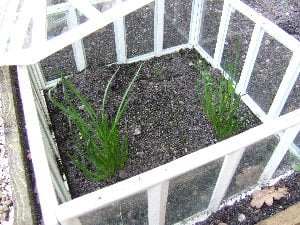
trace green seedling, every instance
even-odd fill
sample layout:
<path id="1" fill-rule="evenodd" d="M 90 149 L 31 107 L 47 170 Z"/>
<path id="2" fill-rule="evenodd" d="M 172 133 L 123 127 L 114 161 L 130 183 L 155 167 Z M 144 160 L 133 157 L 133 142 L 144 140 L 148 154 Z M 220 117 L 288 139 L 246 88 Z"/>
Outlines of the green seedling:
<path id="1" fill-rule="evenodd" d="M 66 104 L 59 101 L 53 97 L 53 92 L 57 90 L 57 87 L 51 88 L 48 93 L 49 94 L 49 98 L 53 104 L 63 111 L 63 112 L 68 118 L 73 141 L 77 150 L 76 154 L 69 156 L 75 165 L 84 175 L 89 180 L 94 181 L 105 180 L 113 175 L 124 167 L 128 157 L 128 134 L 127 129 L 122 138 L 118 126 L 123 115 L 130 100 L 128 96 L 139 74 L 142 64 L 138 69 L 123 96 L 115 116 L 109 119 L 105 110 L 105 106 L 112 83 L 118 71 L 116 71 L 108 83 L 105 90 L 102 102 L 101 115 L 98 115 L 85 97 L 81 95 L 72 83 L 62 74 L 60 74 L 64 97 Z M 85 115 L 83 116 L 80 108 L 73 102 L 80 102 Z"/>
<path id="2" fill-rule="evenodd" d="M 243 118 L 238 118 L 236 113 L 241 101 L 241 96 L 235 93 L 235 89 L 236 85 L 234 81 L 234 77 L 236 76 L 238 61 L 238 53 L 236 53 L 235 62 L 229 65 L 229 74 L 232 76 L 227 79 L 222 75 L 217 83 L 214 81 L 205 64 L 200 65 L 200 76 L 202 81 L 203 87 L 203 92 L 201 92 L 199 87 L 197 88 L 199 97 L 203 110 L 206 115 L 208 119 L 212 124 L 214 128 L 216 136 L 218 140 L 222 140 L 227 138 L 231 136 L 239 130 L 243 123 Z M 226 62 L 224 66 L 224 71 L 226 71 Z"/>

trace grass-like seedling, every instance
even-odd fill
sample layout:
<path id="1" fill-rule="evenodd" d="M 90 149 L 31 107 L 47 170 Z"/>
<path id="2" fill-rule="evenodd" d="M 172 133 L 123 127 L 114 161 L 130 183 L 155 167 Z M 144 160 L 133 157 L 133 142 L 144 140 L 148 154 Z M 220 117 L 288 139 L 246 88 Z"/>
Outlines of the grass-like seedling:
<path id="1" fill-rule="evenodd" d="M 118 127 L 118 126 L 123 115 L 130 100 L 128 96 L 131 89 L 138 76 L 142 65 L 141 65 L 135 74 L 134 77 L 128 86 L 123 96 L 115 116 L 109 119 L 105 111 L 105 106 L 112 83 L 118 71 L 115 72 L 106 87 L 103 98 L 100 117 L 95 111 L 85 97 L 81 95 L 72 83 L 61 74 L 61 79 L 63 90 L 63 94 L 66 104 L 61 102 L 54 98 L 52 92 L 56 90 L 56 87 L 50 89 L 48 94 L 51 102 L 64 112 L 63 113 L 69 118 L 70 129 L 74 143 L 76 146 L 77 151 L 75 155 L 70 155 L 71 159 L 77 168 L 82 171 L 86 178 L 93 181 L 104 180 L 115 174 L 119 170 L 123 168 L 128 158 L 128 132 L 126 131 L 122 139 Z M 75 104 L 75 101 L 82 104 L 85 116 L 81 114 L 78 104 Z"/>
<path id="2" fill-rule="evenodd" d="M 197 64 L 200 64 L 200 74 L 204 88 L 202 93 L 199 88 L 197 88 L 200 101 L 202 105 L 204 112 L 209 120 L 212 124 L 214 128 L 216 136 L 218 140 L 222 140 L 227 138 L 231 136 L 241 127 L 243 123 L 243 119 L 237 117 L 236 113 L 241 101 L 241 95 L 236 95 L 235 90 L 236 85 L 233 79 L 235 76 L 237 71 L 238 57 L 238 53 L 236 53 L 235 62 L 229 65 L 229 71 L 228 73 L 232 76 L 227 79 L 223 76 L 221 76 L 217 84 L 214 80 L 211 75 L 207 70 L 207 67 L 199 59 Z M 226 71 L 226 62 L 224 66 L 224 71 Z"/>
<path id="3" fill-rule="evenodd" d="M 295 170 L 299 172 L 300 172 L 300 164 L 297 164 L 293 166 L 294 170 Z"/>

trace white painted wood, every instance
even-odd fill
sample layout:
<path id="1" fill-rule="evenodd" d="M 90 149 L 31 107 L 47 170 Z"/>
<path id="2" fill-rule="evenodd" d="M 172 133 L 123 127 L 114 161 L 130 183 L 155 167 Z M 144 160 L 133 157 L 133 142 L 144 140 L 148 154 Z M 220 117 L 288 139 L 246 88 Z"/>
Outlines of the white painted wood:
<path id="1" fill-rule="evenodd" d="M 200 29 L 196 32 L 198 32 L 198 36 L 196 36 L 195 44 L 199 44 L 202 40 L 202 36 L 203 32 L 202 33 L 203 27 L 202 25 L 203 23 L 205 13 L 204 8 L 205 10 L 205 6 L 207 1 L 205 0 L 201 0 L 199 8 L 199 15 L 200 13 L 199 18 L 200 20 L 198 24 L 199 28 L 197 29 Z"/>
<path id="2" fill-rule="evenodd" d="M 290 146 L 290 150 L 300 161 L 300 148 L 294 143 L 293 142 Z"/>
<path id="3" fill-rule="evenodd" d="M 156 56 L 154 52 L 150 52 L 143 55 L 137 56 L 130 58 L 127 59 L 127 63 L 131 63 L 135 62 L 148 60 Z M 192 47 L 188 44 L 183 44 L 181 45 L 172 47 L 165 49 L 163 49 L 162 54 L 163 55 L 170 54 L 176 52 L 177 52 L 182 49 L 189 48 L 191 48 Z"/>
<path id="4" fill-rule="evenodd" d="M 27 134 L 31 155 L 35 175 L 36 185 L 37 189 L 44 223 L 48 225 L 54 225 L 59 224 L 57 220 L 54 213 L 58 205 L 52 183 L 51 176 L 47 159 L 40 126 L 39 125 L 38 115 L 35 106 L 35 102 L 33 93 L 31 87 L 29 75 L 26 66 L 18 66 L 18 79 L 21 97 L 22 98 L 23 108 L 25 119 Z"/>
<path id="5" fill-rule="evenodd" d="M 237 10 L 256 23 L 260 24 L 264 30 L 266 32 L 281 43 L 282 44 L 288 48 L 293 52 L 299 50 L 300 46 L 300 42 L 295 38 L 280 28 L 275 24 L 266 18 L 259 14 L 257 12 L 247 5 L 239 0 L 230 0 L 233 7 Z"/>
<path id="6" fill-rule="evenodd" d="M 214 58 L 213 65 L 214 67 L 220 69 L 221 67 L 220 65 L 224 48 L 224 46 L 228 29 L 229 24 L 232 11 L 232 7 L 230 4 L 230 0 L 224 0 L 223 10 L 222 13 L 217 40 L 216 46 L 214 54 Z"/>
<path id="7" fill-rule="evenodd" d="M 33 74 L 36 78 L 38 82 L 39 86 L 37 87 L 41 90 L 45 89 L 46 81 L 42 68 L 40 64 L 41 63 L 38 63 L 30 65 L 31 69 L 32 67 Z"/>
<path id="8" fill-rule="evenodd" d="M 225 156 L 225 158 L 220 172 L 212 195 L 210 201 L 208 208 L 208 210 L 213 212 L 217 211 L 218 207 L 220 206 L 221 202 L 223 199 L 229 186 L 237 168 L 239 164 L 245 150 L 246 149 L 242 149 L 238 151 L 237 151 Z"/>
<path id="9" fill-rule="evenodd" d="M 164 225 L 165 223 L 165 219 L 167 200 L 168 196 L 169 182 L 165 181 L 147 190 L 148 202 L 148 219 L 149 225 Z"/>
<path id="10" fill-rule="evenodd" d="M 61 78 L 57 78 L 52 80 L 47 82 L 45 88 L 46 90 L 55 86 L 61 81 Z M 67 75 L 66 77 L 68 77 Z"/>
<path id="11" fill-rule="evenodd" d="M 36 105 L 38 113 L 39 121 L 40 121 L 41 131 L 42 129 L 44 136 L 45 134 L 45 140 L 47 140 L 48 145 L 51 150 L 59 160 L 60 158 L 60 156 L 56 145 L 50 132 L 49 126 L 48 125 L 47 120 L 42 110 L 41 104 L 40 103 L 36 97 Z"/>
<path id="12" fill-rule="evenodd" d="M 69 2 L 64 2 L 66 3 L 61 3 L 53 5 L 49 5 L 47 8 L 47 15 L 54 15 L 63 13 L 67 11 L 72 8 L 73 8 L 73 5 Z M 111 0 L 89 0 L 90 3 L 93 4 L 108 2 L 111 2 Z"/>
<path id="13" fill-rule="evenodd" d="M 291 91 L 297 79 L 300 72 L 300 48 L 299 51 L 294 53 L 291 59 L 288 67 L 283 78 L 279 88 L 278 89 L 276 95 L 270 108 L 268 114 L 269 117 L 275 117 L 279 116 L 282 110 Z"/>
<path id="14" fill-rule="evenodd" d="M 144 61 L 152 58 L 155 57 L 155 53 L 153 52 L 149 52 L 151 53 L 148 53 L 138 56 L 130 58 L 127 59 L 127 63 L 131 63 L 140 61 Z"/>
<path id="15" fill-rule="evenodd" d="M 0 1 L 0 13 L 1 11 L 0 16 L 0 30 L 4 22 L 5 12 L 10 2 L 10 0 L 4 0 Z"/>
<path id="16" fill-rule="evenodd" d="M 101 12 L 96 9 L 88 0 L 69 0 L 70 3 L 82 13 L 89 19 L 102 19 L 101 16 Z"/>
<path id="17" fill-rule="evenodd" d="M 66 221 L 60 223 L 60 225 L 82 225 L 82 224 L 78 218 L 73 218 L 75 219 L 70 219 Z"/>
<path id="18" fill-rule="evenodd" d="M 263 124 L 218 143 L 197 151 L 161 166 L 110 186 L 85 195 L 62 204 L 58 208 L 56 214 L 59 221 L 64 221 L 71 218 L 80 216 L 95 210 L 109 205 L 113 202 L 126 198 L 135 194 L 146 190 L 160 183 L 171 179 L 220 158 L 246 147 L 280 131 L 296 125 L 300 123 L 300 109 L 299 109 L 275 119 L 267 121 Z M 85 207 L 81 207 L 83 204 Z"/>
<path id="19" fill-rule="evenodd" d="M 197 43 L 194 47 L 198 52 L 201 56 L 202 57 L 208 62 L 211 64 L 213 64 L 213 59 L 210 55 L 210 54 L 205 51 L 205 49 L 204 49 L 198 44 Z"/>
<path id="20" fill-rule="evenodd" d="M 42 129 L 41 130 L 47 158 L 49 165 L 49 167 L 51 174 L 52 181 L 55 191 L 60 202 L 65 202 L 71 200 L 71 196 L 67 189 L 65 185 L 62 177 L 57 166 L 55 157 L 53 153 L 52 147 L 48 137 L 47 131 L 43 125 L 43 121 L 41 120 L 42 116 L 41 111 L 38 110 L 38 114 Z"/>
<path id="21" fill-rule="evenodd" d="M 47 120 L 48 122 L 49 116 L 46 104 L 44 97 L 42 93 L 42 89 L 39 89 L 37 85 L 37 83 L 35 77 L 31 75 L 31 71 L 28 65 L 28 70 L 30 75 L 30 79 L 33 85 L 32 90 L 33 88 L 34 95 L 38 104 L 37 106 L 40 108 L 42 113 L 43 113 L 43 118 L 44 116 L 46 122 Z"/>
<path id="22" fill-rule="evenodd" d="M 32 4 L 35 4 L 31 1 L 33 0 L 24 0 L 22 7 L 22 10 L 20 11 L 18 19 L 12 29 L 11 42 L 9 46 L 8 47 L 9 50 L 12 50 L 21 49 L 23 46 L 28 28 L 31 17 L 33 13 L 32 12 Z"/>
<path id="23" fill-rule="evenodd" d="M 119 64 L 126 63 L 127 57 L 126 38 L 125 19 L 124 15 L 123 17 L 118 18 L 114 23 L 115 40 L 117 59 L 117 61 Z M 114 2 L 114 6 L 121 3 L 121 0 L 115 0 Z"/>
<path id="24" fill-rule="evenodd" d="M 237 93 L 240 93 L 241 95 L 246 94 L 248 84 L 253 70 L 254 66 L 259 50 L 264 34 L 264 32 L 260 25 L 261 24 L 256 24 L 254 28 L 249 46 L 246 57 L 245 61 L 241 74 L 237 87 Z"/>
<path id="25" fill-rule="evenodd" d="M 19 2 L 19 0 L 10 0 L 6 6 L 6 7 L 5 11 L 4 9 L 1 10 L 1 14 L 3 11 L 3 23 L 1 24 L 0 31 L 0 53 L 4 53 L 6 50 L 6 49 L 11 32 L 11 30 L 14 24 L 14 20 L 16 19 L 16 13 Z M 0 58 L 1 60 L 1 56 Z"/>
<path id="26" fill-rule="evenodd" d="M 280 141 L 273 153 L 259 180 L 259 183 L 265 184 L 266 183 L 271 179 L 276 170 L 280 164 L 280 163 L 287 152 L 289 148 L 289 147 L 297 135 L 300 130 L 300 126 L 299 124 L 296 126 L 294 126 L 286 130 L 280 139 Z"/>
<path id="27" fill-rule="evenodd" d="M 256 102 L 247 94 L 241 96 L 242 101 L 251 109 L 252 113 L 254 113 L 254 115 L 255 115 L 263 122 L 267 120 L 267 116 L 266 114 Z"/>
<path id="28" fill-rule="evenodd" d="M 37 62 L 73 43 L 80 39 L 105 26 L 119 18 L 126 15 L 147 4 L 148 4 L 154 0 L 128 0 L 123 2 L 117 6 L 107 10 L 95 18 L 89 20 L 75 28 L 49 40 L 45 44 L 44 42 L 42 50 L 40 46 L 31 47 L 31 48 L 18 51 L 13 51 L 8 53 L 4 55 L 0 53 L 0 65 L 11 65 L 9 64 L 27 65 L 32 64 Z"/>
<path id="29" fill-rule="evenodd" d="M 33 3 L 31 4 L 34 4 L 33 16 L 33 20 L 32 35 L 31 45 L 34 46 L 38 47 L 40 50 L 40 51 L 44 50 L 42 46 L 46 43 L 47 39 L 47 25 L 46 27 L 47 21 L 47 1 L 45 0 L 38 0 L 40 1 L 36 1 Z"/>
<path id="30" fill-rule="evenodd" d="M 164 30 L 164 20 L 165 4 L 165 0 L 155 0 L 155 5 L 154 24 L 154 52 L 157 57 L 161 55 L 162 53 L 163 48 Z"/>
<path id="31" fill-rule="evenodd" d="M 64 183 L 64 181 L 58 169 L 55 159 L 49 157 L 48 159 L 51 173 L 52 182 L 56 191 L 57 195 L 59 198 L 61 202 L 66 202 L 71 200 L 71 196 L 66 187 Z M 46 152 L 49 153 L 50 153 L 50 151 Z"/>
<path id="32" fill-rule="evenodd" d="M 177 45 L 179 46 L 174 46 L 169 48 L 163 49 L 162 55 L 169 54 L 180 51 L 181 49 L 192 48 L 192 47 L 188 42 L 187 44 Z"/>
<path id="33" fill-rule="evenodd" d="M 79 40 L 73 43 L 72 46 L 74 56 L 76 64 L 77 71 L 80 72 L 84 70 L 85 69 L 87 65 L 85 51 L 83 41 L 84 40 L 80 39 Z M 70 30 L 76 27 L 78 27 L 79 24 L 77 14 L 76 15 L 76 10 L 73 8 L 72 8 L 68 11 L 67 11 L 66 15 L 68 27 L 69 31 Z"/>
<path id="34" fill-rule="evenodd" d="M 193 46 L 199 43 L 199 39 L 201 29 L 203 13 L 204 4 L 205 0 L 194 0 L 193 2 L 191 15 L 191 19 L 189 35 L 189 44 Z"/>

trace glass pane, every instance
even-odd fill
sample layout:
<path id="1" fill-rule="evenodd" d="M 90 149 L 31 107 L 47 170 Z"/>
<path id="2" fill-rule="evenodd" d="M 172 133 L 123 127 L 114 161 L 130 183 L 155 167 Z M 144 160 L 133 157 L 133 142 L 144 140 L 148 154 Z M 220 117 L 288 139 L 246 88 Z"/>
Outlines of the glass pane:
<path id="1" fill-rule="evenodd" d="M 279 166 L 274 174 L 272 178 L 275 178 L 285 174 L 290 170 L 292 170 L 294 165 L 298 163 L 299 165 L 299 159 L 298 161 L 296 157 L 292 152 L 288 151 L 281 162 Z"/>
<path id="2" fill-rule="evenodd" d="M 279 87 L 286 70 L 291 57 L 291 52 L 287 48 L 282 45 L 269 35 L 265 34 L 255 63 L 254 68 L 247 90 L 248 93 L 258 105 L 262 108 L 264 112 L 268 112 L 274 98 Z"/>
<path id="3" fill-rule="evenodd" d="M 110 64 L 116 62 L 115 40 L 113 23 L 110 24 L 96 31 L 83 39 L 87 62 L 90 67 L 100 66 Z"/>
<path id="4" fill-rule="evenodd" d="M 204 14 L 202 16 L 202 24 L 200 32 L 199 40 L 199 44 L 203 49 L 207 51 L 207 53 L 213 56 L 215 50 L 215 46 L 217 41 L 217 37 L 219 29 L 219 24 L 220 24 L 223 5 L 224 0 L 218 0 L 210 1 L 206 0 L 205 2 L 204 11 L 203 9 Z"/>
<path id="5" fill-rule="evenodd" d="M 230 197 L 236 194 L 243 192 L 248 189 L 252 186 L 256 184 L 263 170 L 270 158 L 274 150 L 278 143 L 277 137 L 273 136 L 265 139 L 259 142 L 248 147 L 245 152 L 237 169 L 226 194 L 226 198 Z"/>
<path id="6" fill-rule="evenodd" d="M 47 0 L 47 6 L 55 5 L 56 4 L 64 3 L 68 0 Z"/>
<path id="7" fill-rule="evenodd" d="M 82 225 L 144 225 L 148 224 L 148 220 L 147 197 L 146 193 L 144 192 L 112 204 L 111 206 L 101 209 L 80 217 L 80 222 L 81 220 Z"/>
<path id="8" fill-rule="evenodd" d="M 125 17 L 126 29 L 127 53 L 128 58 L 129 58 L 145 54 L 154 51 L 154 4 L 153 2 L 129 14 Z"/>
<path id="9" fill-rule="evenodd" d="M 229 73 L 229 65 L 235 65 L 236 52 L 238 55 L 238 62 L 236 74 L 231 74 L 236 81 L 239 79 L 246 56 L 254 26 L 254 23 L 242 14 L 235 10 L 231 17 L 226 39 L 221 65 L 225 71 Z"/>
<path id="10" fill-rule="evenodd" d="M 59 35 L 68 30 L 67 18 L 66 17 L 65 13 L 58 13 L 60 14 L 50 15 L 47 18 L 47 39 L 49 40 Z"/>
<path id="11" fill-rule="evenodd" d="M 300 74 L 299 72 L 298 77 L 291 91 L 284 107 L 282 111 L 281 115 L 285 114 L 299 108 L 300 106 Z"/>
<path id="12" fill-rule="evenodd" d="M 64 74 L 69 75 L 77 72 L 76 66 L 73 53 L 72 46 L 69 45 L 63 49 L 53 54 L 46 58 L 41 61 L 41 65 L 46 79 L 48 81 L 58 78 L 58 74 L 59 72 L 63 72 Z"/>
<path id="13" fill-rule="evenodd" d="M 223 159 L 221 159 L 210 163 L 200 168 L 194 170 L 170 181 L 169 193 L 168 197 L 166 217 L 166 224 L 173 224 L 176 222 L 180 221 L 206 209 L 210 200 L 211 195 L 213 191 L 216 181 L 222 165 Z"/>
<path id="14" fill-rule="evenodd" d="M 298 150 L 298 154 L 300 157 L 300 132 L 299 132 L 294 141 L 294 145 L 295 143 L 299 149 Z"/>
<path id="15" fill-rule="evenodd" d="M 112 2 L 114 1 L 105 1 L 105 2 L 94 4 L 93 6 L 101 12 L 105 12 L 107 10 L 112 8 Z"/>
<path id="16" fill-rule="evenodd" d="M 163 48 L 167 48 L 187 43 L 188 42 L 190 25 L 192 6 L 192 0 L 187 1 L 171 0 L 166 0 L 165 3 L 164 29 L 164 39 Z"/>

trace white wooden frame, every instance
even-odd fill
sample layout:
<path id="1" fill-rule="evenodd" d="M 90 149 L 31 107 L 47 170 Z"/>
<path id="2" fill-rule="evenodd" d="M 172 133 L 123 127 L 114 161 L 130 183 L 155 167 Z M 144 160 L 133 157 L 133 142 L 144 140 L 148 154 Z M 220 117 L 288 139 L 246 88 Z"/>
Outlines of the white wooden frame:
<path id="1" fill-rule="evenodd" d="M 91 4 L 102 0 L 84 1 L 70 0 L 70 2 L 47 7 L 47 14 L 71 11 L 75 7 L 90 19 L 82 25 L 70 24 L 73 29 L 51 40 L 46 41 L 45 30 L 45 5 L 43 1 L 39 4 L 42 11 L 36 12 L 33 17 L 37 24 L 33 31 L 33 43 L 30 49 L 20 49 L 20 42 L 22 38 L 18 38 L 15 42 L 13 50 L 6 53 L 1 53 L 0 58 L 1 65 L 15 63 L 19 64 L 18 69 L 18 76 L 24 111 L 27 131 L 36 180 L 45 225 L 52 224 L 77 225 L 81 224 L 78 217 L 108 206 L 115 202 L 142 192 L 147 191 L 148 201 L 148 219 L 150 225 L 164 225 L 169 182 L 176 177 L 225 156 L 225 159 L 207 210 L 212 211 L 217 210 L 225 194 L 246 147 L 272 135 L 278 135 L 280 140 L 271 158 L 260 177 L 259 183 L 263 184 L 269 182 L 276 169 L 289 148 L 298 149 L 292 143 L 300 128 L 300 108 L 283 116 L 279 116 L 283 107 L 300 71 L 300 43 L 271 22 L 257 13 L 239 0 L 225 0 L 220 24 L 215 53 L 212 58 L 199 44 L 199 37 L 201 30 L 203 8 L 204 0 L 194 0 L 190 29 L 189 43 L 167 49 L 162 49 L 163 37 L 163 30 L 164 0 L 155 0 L 155 23 L 154 52 L 128 59 L 126 55 L 126 44 L 124 20 L 125 15 L 153 1 L 150 0 L 128 0 L 124 2 L 117 0 L 113 8 L 102 13 L 98 12 Z M 252 20 L 255 24 L 243 69 L 236 91 L 243 94 L 242 99 L 255 114 L 262 120 L 263 124 L 219 143 L 197 151 L 169 163 L 126 180 L 75 199 L 71 200 L 64 180 L 58 172 L 55 157 L 59 157 L 58 151 L 47 126 L 48 117 L 41 90 L 49 87 L 58 81 L 46 81 L 40 68 L 38 61 L 72 43 L 79 43 L 77 46 L 80 51 L 74 51 L 78 69 L 84 69 L 84 46 L 80 44 L 81 39 L 96 30 L 114 21 L 115 39 L 117 48 L 117 62 L 122 63 L 130 63 L 135 61 L 146 60 L 152 57 L 174 52 L 184 48 L 194 47 L 204 58 L 221 71 L 220 63 L 232 10 L 237 10 Z M 264 33 L 267 33 L 288 48 L 293 54 L 280 86 L 268 113 L 264 112 L 246 92 L 247 88 Z M 24 15 L 24 24 L 28 23 L 29 14 L 25 10 Z M 77 16 L 73 14 L 68 20 L 74 22 Z M 43 23 L 37 20 L 41 15 Z M 58 199 L 64 203 L 59 205 Z M 39 49 L 44 45 L 44 51 Z M 32 64 L 31 66 L 21 66 L 23 65 Z M 10 7 L 14 7 L 13 3 Z"/>

